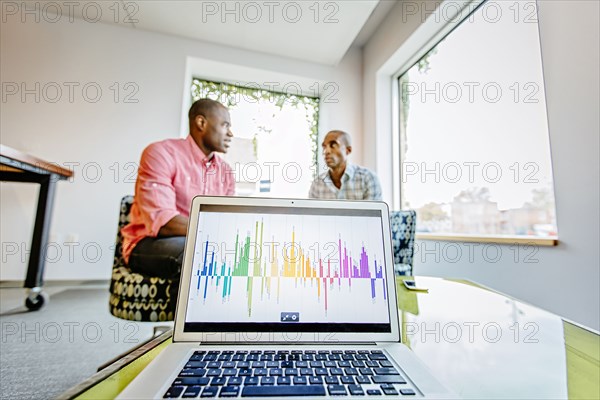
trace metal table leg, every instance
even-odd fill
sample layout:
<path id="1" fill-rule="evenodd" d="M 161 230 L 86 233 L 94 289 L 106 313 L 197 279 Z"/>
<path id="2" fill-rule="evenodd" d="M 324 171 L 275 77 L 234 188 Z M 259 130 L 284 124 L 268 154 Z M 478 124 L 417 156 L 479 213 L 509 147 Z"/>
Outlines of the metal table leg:
<path id="1" fill-rule="evenodd" d="M 31 310 L 39 310 L 48 300 L 48 296 L 42 291 L 46 252 L 48 242 L 50 222 L 53 206 L 54 197 L 57 178 L 52 174 L 43 175 L 27 172 L 6 172 L 2 171 L 2 180 L 17 182 L 26 182 L 39 183 L 40 185 L 35 223 L 31 243 L 31 250 L 24 287 L 30 289 L 25 302 L 26 307 Z"/>

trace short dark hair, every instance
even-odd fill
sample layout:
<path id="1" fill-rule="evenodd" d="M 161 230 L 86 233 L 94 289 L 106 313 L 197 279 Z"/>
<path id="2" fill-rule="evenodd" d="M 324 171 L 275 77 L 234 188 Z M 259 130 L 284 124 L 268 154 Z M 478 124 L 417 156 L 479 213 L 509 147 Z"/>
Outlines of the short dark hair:
<path id="1" fill-rule="evenodd" d="M 206 118 L 210 115 L 217 109 L 220 107 L 225 107 L 217 101 L 208 98 L 204 98 L 196 101 L 192 104 L 189 110 L 188 115 L 190 127 L 197 116 L 201 115 Z"/>
<path id="2" fill-rule="evenodd" d="M 351 147 L 351 136 L 347 132 L 340 130 L 333 130 L 327 133 L 336 133 L 340 135 L 339 137 L 341 138 L 344 143 L 345 146 L 347 147 Z"/>

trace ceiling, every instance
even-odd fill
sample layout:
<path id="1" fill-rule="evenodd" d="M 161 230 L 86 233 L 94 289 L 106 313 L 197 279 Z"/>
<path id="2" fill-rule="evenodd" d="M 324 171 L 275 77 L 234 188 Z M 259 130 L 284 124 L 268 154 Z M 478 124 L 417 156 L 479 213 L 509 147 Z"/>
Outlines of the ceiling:
<path id="1" fill-rule="evenodd" d="M 324 0 L 272 1 L 231 1 L 139 0 L 135 1 L 119 0 L 120 10 L 115 7 L 116 2 L 99 2 L 89 1 L 79 2 L 81 9 L 75 9 L 74 15 L 131 28 L 167 34 L 231 47 L 329 65 L 337 65 L 352 44 L 362 46 L 398 0 L 354 0 L 328 1 Z M 98 4 L 103 8 L 98 12 Z"/>

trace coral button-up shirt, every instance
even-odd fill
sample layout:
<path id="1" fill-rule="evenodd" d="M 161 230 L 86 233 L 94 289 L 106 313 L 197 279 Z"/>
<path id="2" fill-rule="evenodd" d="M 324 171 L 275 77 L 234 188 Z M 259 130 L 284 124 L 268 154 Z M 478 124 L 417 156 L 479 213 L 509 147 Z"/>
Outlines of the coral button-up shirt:
<path id="1" fill-rule="evenodd" d="M 160 229 L 175 216 L 180 215 L 188 217 L 192 200 L 195 195 L 233 195 L 235 190 L 235 179 L 234 172 L 227 163 L 214 153 L 210 159 L 201 151 L 189 134 L 186 139 L 170 139 L 150 144 L 142 153 L 135 188 L 135 196 L 130 215 L 130 223 L 122 228 L 124 259 L 128 262 L 130 254 L 137 243 L 145 237 L 156 237 Z"/>

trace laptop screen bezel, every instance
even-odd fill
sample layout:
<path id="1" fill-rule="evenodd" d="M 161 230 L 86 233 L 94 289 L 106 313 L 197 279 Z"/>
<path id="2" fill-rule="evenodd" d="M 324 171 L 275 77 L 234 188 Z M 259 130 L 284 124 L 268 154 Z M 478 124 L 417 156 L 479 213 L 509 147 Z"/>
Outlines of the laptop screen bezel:
<path id="1" fill-rule="evenodd" d="M 374 342 L 400 342 L 400 330 L 397 303 L 388 207 L 386 203 L 377 201 L 320 200 L 243 197 L 197 196 L 192 201 L 186 241 L 175 318 L 173 342 L 205 342 L 210 343 L 233 342 L 258 343 L 286 343 L 290 342 L 307 343 L 328 342 L 326 343 L 349 342 L 369 343 Z M 185 331 L 185 326 L 189 293 L 193 267 L 193 258 L 198 229 L 200 207 L 207 204 L 214 205 L 226 205 L 250 207 L 257 207 L 257 212 L 263 207 L 311 208 L 319 209 L 376 210 L 381 212 L 381 219 L 383 232 L 384 264 L 388 297 L 388 312 L 390 319 L 390 332 L 324 332 L 320 330 L 312 332 L 293 330 L 286 332 L 257 331 L 195 332 Z"/>

